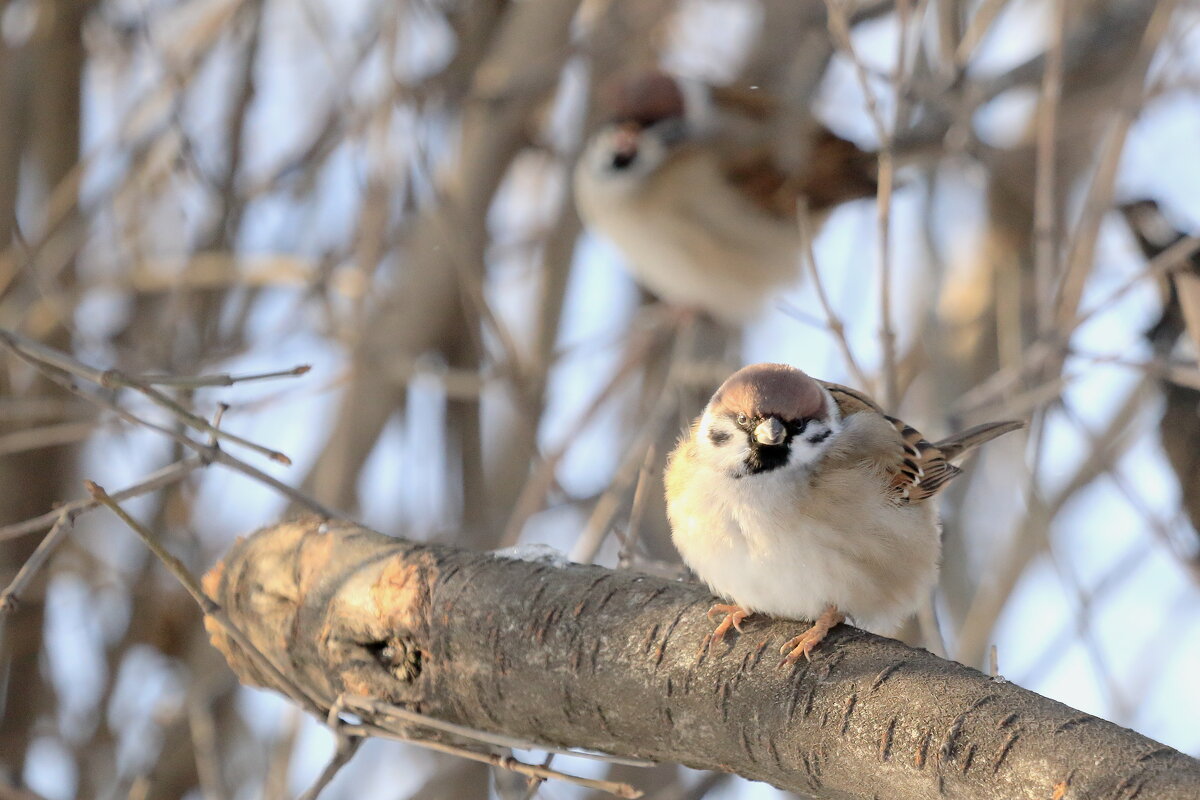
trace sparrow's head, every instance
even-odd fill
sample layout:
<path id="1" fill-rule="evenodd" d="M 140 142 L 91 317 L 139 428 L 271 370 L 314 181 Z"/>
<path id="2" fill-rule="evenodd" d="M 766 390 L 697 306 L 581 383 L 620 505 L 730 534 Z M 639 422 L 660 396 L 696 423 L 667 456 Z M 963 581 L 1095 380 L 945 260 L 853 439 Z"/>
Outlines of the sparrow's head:
<path id="1" fill-rule="evenodd" d="M 649 128 L 666 121 L 685 118 L 687 105 L 682 84 L 678 79 L 658 70 L 644 70 L 619 75 L 604 84 L 599 91 L 601 104 L 608 111 L 610 123 L 629 124 Z"/>
<path id="2" fill-rule="evenodd" d="M 803 469 L 811 467 L 821 458 L 841 424 L 837 409 L 828 392 L 815 380 L 800 370 L 784 364 L 762 363 L 745 367 L 731 375 L 713 395 L 696 430 L 697 452 L 711 465 L 737 478 L 770 472 L 779 469 Z"/>
<path id="3" fill-rule="evenodd" d="M 689 108 L 696 103 L 685 100 L 685 91 L 695 88 L 658 70 L 646 70 L 620 76 L 602 85 L 599 94 L 600 105 L 607 111 L 607 123 L 592 139 L 583 157 L 593 171 L 610 178 L 639 178 L 653 171 L 665 160 L 671 148 L 685 139 L 689 133 Z"/>

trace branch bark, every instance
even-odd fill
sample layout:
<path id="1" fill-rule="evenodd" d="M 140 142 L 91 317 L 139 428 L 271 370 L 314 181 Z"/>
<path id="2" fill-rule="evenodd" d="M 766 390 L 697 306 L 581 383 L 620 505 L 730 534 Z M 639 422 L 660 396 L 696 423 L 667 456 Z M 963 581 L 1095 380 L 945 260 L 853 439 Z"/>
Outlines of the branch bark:
<path id="1" fill-rule="evenodd" d="M 753 618 L 742 634 L 710 651 L 705 647 L 712 626 L 704 614 L 712 598 L 703 587 L 596 567 L 513 560 L 491 554 L 396 540 L 350 524 L 309 518 L 264 529 L 235 545 L 205 579 L 206 590 L 266 655 L 332 705 L 341 694 L 365 695 L 448 721 L 525 740 L 726 771 L 820 798 L 1114 798 L 1194 799 L 1200 789 L 1200 762 L 1126 729 L 920 650 L 846 626 L 836 629 L 809 664 L 781 668 L 777 648 L 796 631 L 796 623 Z M 214 641 L 244 682 L 270 686 L 251 659 L 209 621 Z"/>

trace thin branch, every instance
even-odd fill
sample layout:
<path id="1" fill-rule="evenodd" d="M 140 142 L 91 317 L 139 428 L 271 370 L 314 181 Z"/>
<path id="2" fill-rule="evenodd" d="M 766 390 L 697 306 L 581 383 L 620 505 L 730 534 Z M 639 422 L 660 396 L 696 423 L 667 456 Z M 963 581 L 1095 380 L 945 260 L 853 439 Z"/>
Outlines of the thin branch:
<path id="1" fill-rule="evenodd" d="M 1034 221 L 1035 269 L 1035 297 L 1039 333 L 1044 333 L 1053 321 L 1051 306 L 1057 249 L 1056 154 L 1058 112 L 1062 94 L 1063 76 L 1063 51 L 1066 23 L 1066 0 L 1054 0 L 1054 18 L 1051 24 L 1051 37 L 1042 84 L 1041 108 L 1037 128 Z"/>
<path id="2" fill-rule="evenodd" d="M 808 272 L 826 320 L 827 329 L 833 336 L 856 385 L 868 391 L 873 384 L 867 377 L 854 355 L 847 338 L 844 323 L 832 306 L 824 287 L 823 281 L 816 262 L 811 226 L 806 200 L 801 196 L 798 200 L 797 219 L 802 244 L 801 255 Z"/>
<path id="3" fill-rule="evenodd" d="M 0 456 L 6 456 L 18 453 L 80 442 L 88 438 L 98 430 L 97 423 L 91 421 L 58 423 L 31 429 L 0 435 Z"/>
<path id="4" fill-rule="evenodd" d="M 608 488 L 601 494 L 582 532 L 572 548 L 570 558 L 579 563 L 591 563 L 611 530 L 612 524 L 626 491 L 639 474 L 640 467 L 659 433 L 671 418 L 677 403 L 676 387 L 683 364 L 684 354 L 692 352 L 696 328 L 694 320 L 688 319 L 677 332 L 666 375 L 657 395 L 653 398 L 651 408 L 631 443 Z"/>
<path id="5" fill-rule="evenodd" d="M 356 735 L 348 735 L 344 725 L 339 730 L 335 730 L 336 736 L 336 744 L 335 751 L 329 762 L 313 784 L 298 800 L 316 800 L 320 794 L 329 784 L 337 774 L 353 757 L 363 742 L 363 737 Z"/>
<path id="6" fill-rule="evenodd" d="M 552 753 L 639 767 L 653 766 L 655 762 L 645 760 L 622 758 L 604 754 L 564 748 L 549 748 L 545 745 L 530 741 L 492 733 L 482 730 L 449 722 L 363 695 L 344 695 L 339 698 L 340 707 L 356 712 L 363 712 L 378 724 L 379 717 L 390 717 L 488 745 L 512 749 L 533 750 L 542 750 Z"/>
<path id="7" fill-rule="evenodd" d="M 636 483 L 628 522 L 618 555 L 618 564 L 622 567 L 628 567 L 632 564 L 636 551 L 636 546 L 645 511 L 649 488 L 657 459 L 657 448 L 652 445 L 647 449 Z"/>
<path id="8" fill-rule="evenodd" d="M 880 339 L 883 356 L 883 384 L 882 403 L 885 408 L 895 408 L 899 400 L 896 363 L 895 331 L 892 320 L 892 277 L 890 220 L 895 168 L 892 147 L 894 132 L 888 130 L 867 70 L 854 48 L 846 15 L 838 0 L 825 0 L 830 31 L 835 41 L 850 60 L 865 98 L 868 113 L 879 141 L 876 215 L 877 231 L 877 273 L 879 281 Z M 893 79 L 897 88 L 896 109 L 898 116 L 903 105 L 900 101 L 901 77 L 905 72 L 908 50 L 910 6 L 908 0 L 898 2 L 900 39 Z"/>
<path id="9" fill-rule="evenodd" d="M 342 514 L 321 504 L 302 491 L 293 487 L 231 455 L 217 446 L 199 443 L 178 431 L 146 420 L 128 411 L 106 397 L 81 389 L 69 375 L 53 367 L 36 360 L 29 361 L 52 381 L 78 396 L 113 413 L 129 422 L 159 432 L 198 454 L 205 463 L 220 463 L 272 488 L 291 499 L 328 518 L 342 518 Z M 220 432 L 205 420 L 205 427 Z"/>
<path id="10" fill-rule="evenodd" d="M 1066 327 L 1054 333 L 1054 340 L 1038 339 L 1028 346 L 1014 365 L 1002 368 L 974 387 L 963 393 L 954 404 L 955 413 L 970 414 L 991 406 L 1006 394 L 1015 391 L 1031 376 L 1047 374 L 1047 363 L 1060 358 L 1068 352 L 1067 343 L 1075 331 L 1115 305 L 1131 291 L 1147 280 L 1166 277 L 1179 270 L 1188 268 L 1192 256 L 1200 251 L 1200 237 L 1190 236 L 1182 239 L 1150 260 L 1146 266 L 1107 294 L 1086 311 L 1079 312 Z M 1054 386 L 1062 387 L 1069 378 L 1059 375 L 1046 379 L 1045 383 L 1028 391 L 1036 394 L 1045 401 L 1057 395 L 1052 392 Z M 1052 394 L 1042 394 L 1043 388 Z"/>
<path id="11" fill-rule="evenodd" d="M 288 791 L 288 774 L 303 718 L 298 709 L 294 707 L 287 707 L 285 711 L 286 718 L 282 725 L 283 729 L 279 736 L 272 742 L 270 756 L 268 760 L 262 795 L 263 800 L 286 800 L 290 795 Z"/>
<path id="12" fill-rule="evenodd" d="M 169 465 L 153 473 L 137 483 L 112 494 L 112 498 L 118 502 L 153 492 L 175 484 L 197 469 L 205 466 L 208 462 L 198 457 L 192 457 Z M 93 497 L 68 502 L 51 511 L 25 521 L 16 523 L 0 528 L 0 542 L 53 527 L 64 514 L 73 517 L 84 511 L 97 507 L 99 503 Z"/>
<path id="13" fill-rule="evenodd" d="M 1111 207 L 1117 171 L 1127 135 L 1141 109 L 1142 88 L 1146 72 L 1167 28 L 1176 4 L 1175 0 L 1165 0 L 1156 4 L 1133 62 L 1134 66 L 1119 89 L 1117 113 L 1102 150 L 1087 193 L 1081 218 L 1072 235 L 1065 268 L 1057 287 L 1055 311 L 1060 328 L 1067 328 L 1078 315 L 1078 307 L 1087 277 L 1093 265 L 1096 245 L 1103 216 Z"/>
<path id="14" fill-rule="evenodd" d="M 224 800 L 228 795 L 225 790 L 220 765 L 217 728 L 212 712 L 205 699 L 192 692 L 187 705 L 187 717 L 193 746 L 195 762 L 201 790 L 204 800 Z"/>
<path id="15" fill-rule="evenodd" d="M 206 594 L 200 584 L 180 561 L 159 542 L 152 533 L 130 515 L 98 484 L 87 479 L 84 486 L 98 503 L 108 508 L 115 514 L 133 531 L 185 589 L 197 604 L 205 616 L 218 624 L 239 647 L 243 648 L 260 669 L 292 700 L 311 712 L 319 715 L 323 713 L 323 706 L 309 691 L 296 683 L 254 644 L 229 618 L 225 610 Z"/>
<path id="16" fill-rule="evenodd" d="M 0 328 L 0 342 L 25 361 L 34 364 L 40 363 L 66 374 L 80 377 L 105 388 L 129 388 L 143 395 L 156 404 L 164 408 L 182 422 L 190 427 L 255 451 L 279 463 L 290 465 L 291 461 L 285 454 L 250 441 L 240 436 L 216 428 L 203 418 L 192 413 L 165 394 L 115 369 L 103 370 L 91 367 L 64 353 L 13 331 Z"/>
<path id="17" fill-rule="evenodd" d="M 73 523 L 74 515 L 67 511 L 59 511 L 57 519 L 49 532 L 22 566 L 7 588 L 0 595 L 0 613 L 10 613 L 17 608 L 21 594 L 44 564 Z"/>
<path id="18" fill-rule="evenodd" d="M 363 723 L 358 725 L 342 725 L 342 731 L 361 736 L 372 736 L 402 742 L 475 761 L 539 779 L 552 779 L 634 800 L 642 796 L 642 792 L 625 783 L 579 777 L 541 766 L 528 764 L 509 756 L 483 753 L 435 741 L 411 738 L 369 723 Z"/>
<path id="19" fill-rule="evenodd" d="M 954 66 L 960 71 L 964 69 L 973 55 L 975 50 L 989 31 L 994 21 L 1005 7 L 1008 0 L 983 0 L 977 8 L 955 52 Z"/>
<path id="20" fill-rule="evenodd" d="M 513 510 L 505 527 L 501 540 L 502 547 L 516 544 L 527 521 L 541 506 L 554 483 L 557 467 L 570 449 L 579 439 L 579 434 L 599 412 L 618 390 L 642 365 L 651 348 L 652 338 L 649 331 L 643 331 L 644 336 L 633 339 L 627 352 L 609 379 L 586 407 L 573 421 L 562 441 L 546 453 L 535 466 L 513 505 Z"/>
<path id="21" fill-rule="evenodd" d="M 204 387 L 227 387 L 235 384 L 301 376 L 311 371 L 311 365 L 303 364 L 288 369 L 241 375 L 233 375 L 226 373 L 196 376 L 152 375 L 143 375 L 133 376 L 131 380 L 144 385 L 156 385 L 192 389 Z"/>
<path id="22" fill-rule="evenodd" d="M 1046 413 L 1038 415 L 1031 426 L 1031 436 L 1036 452 L 1027 488 L 1030 508 L 1019 531 L 1002 549 L 1004 554 L 992 553 L 992 560 L 998 565 L 972 599 L 959 631 L 955 657 L 965 663 L 977 663 L 985 654 L 987 641 L 1010 593 L 1032 559 L 1047 547 L 1052 523 L 1066 503 L 1100 474 L 1129 446 L 1133 427 L 1131 422 L 1143 408 L 1149 381 L 1145 378 L 1124 399 L 1122 405 L 1113 416 L 1104 434 L 1096 439 L 1104 445 L 1079 465 L 1070 481 L 1051 498 L 1043 499 L 1037 490 L 1040 465 L 1045 462 L 1040 453 L 1045 444 Z"/>

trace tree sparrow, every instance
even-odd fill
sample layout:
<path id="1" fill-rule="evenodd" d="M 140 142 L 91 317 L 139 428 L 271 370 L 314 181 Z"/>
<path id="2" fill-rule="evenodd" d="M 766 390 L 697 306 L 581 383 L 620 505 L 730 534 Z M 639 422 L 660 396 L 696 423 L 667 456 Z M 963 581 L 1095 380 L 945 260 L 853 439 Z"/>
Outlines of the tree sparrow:
<path id="1" fill-rule="evenodd" d="M 574 174 L 576 203 L 583 220 L 621 248 L 636 279 L 669 304 L 705 311 L 722 322 L 741 323 L 755 314 L 772 294 L 799 278 L 801 238 L 796 213 L 800 196 L 817 222 L 836 204 L 876 193 L 875 157 L 822 128 L 816 130 L 800 169 L 784 171 L 765 147 L 720 140 L 719 113 L 736 107 L 744 119 L 769 113 L 770 101 L 731 89 L 705 86 L 651 71 L 607 85 L 602 102 L 611 112 L 610 121 L 588 140 Z"/>
<path id="2" fill-rule="evenodd" d="M 686 564 L 719 595 L 732 599 L 733 605 L 717 604 L 708 613 L 726 615 L 711 637 L 714 644 L 753 612 L 815 621 L 811 628 L 782 646 L 786 663 L 806 657 L 847 614 L 864 627 L 888 632 L 921 604 L 935 582 L 940 551 L 939 520 L 932 499 L 960 470 L 949 462 L 990 439 L 1023 427 L 1019 421 L 983 424 L 934 444 L 858 391 L 815 379 L 788 365 L 763 363 L 744 367 L 726 380 L 670 456 L 665 477 L 668 513 L 674 541 Z"/>

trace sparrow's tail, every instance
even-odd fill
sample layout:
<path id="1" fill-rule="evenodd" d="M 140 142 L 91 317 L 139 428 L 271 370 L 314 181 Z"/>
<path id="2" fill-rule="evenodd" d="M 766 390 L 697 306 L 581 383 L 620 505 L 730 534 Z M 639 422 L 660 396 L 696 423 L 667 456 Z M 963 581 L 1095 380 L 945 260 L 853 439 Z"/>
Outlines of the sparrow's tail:
<path id="1" fill-rule="evenodd" d="M 1024 428 L 1024 422 L 1018 421 L 988 422 L 950 436 L 934 445 L 940 451 L 947 460 L 954 460 L 971 450 L 991 440 L 1009 432 Z"/>

